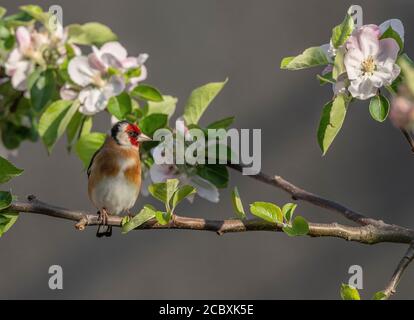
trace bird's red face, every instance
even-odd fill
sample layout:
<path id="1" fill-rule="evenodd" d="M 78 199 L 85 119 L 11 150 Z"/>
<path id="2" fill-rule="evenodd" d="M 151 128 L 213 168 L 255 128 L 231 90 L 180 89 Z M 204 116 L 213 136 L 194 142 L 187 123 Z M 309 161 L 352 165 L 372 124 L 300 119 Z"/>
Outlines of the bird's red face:
<path id="1" fill-rule="evenodd" d="M 139 144 L 139 143 L 138 139 L 141 133 L 141 131 L 137 125 L 133 124 L 129 124 L 125 127 L 125 131 L 128 136 L 130 143 L 134 146 L 138 146 Z"/>
<path id="2" fill-rule="evenodd" d="M 132 123 L 125 121 L 120 121 L 114 125 L 111 131 L 112 136 L 119 145 L 127 147 L 138 147 L 140 142 L 152 140 L 147 136 L 141 132 L 140 128 L 136 125 Z"/>

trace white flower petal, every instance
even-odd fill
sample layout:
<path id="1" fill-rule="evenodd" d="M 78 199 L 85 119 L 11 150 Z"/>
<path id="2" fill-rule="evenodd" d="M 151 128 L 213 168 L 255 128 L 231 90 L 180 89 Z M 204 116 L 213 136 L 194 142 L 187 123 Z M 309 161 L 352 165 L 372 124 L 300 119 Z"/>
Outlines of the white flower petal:
<path id="1" fill-rule="evenodd" d="M 139 65 L 143 65 L 148 59 L 149 58 L 149 54 L 145 53 L 141 53 L 143 54 L 139 54 L 139 56 L 137 58 L 137 62 Z"/>
<path id="2" fill-rule="evenodd" d="M 109 99 L 111 97 L 119 95 L 125 88 L 125 84 L 124 80 L 120 77 L 116 76 L 112 76 L 106 84 L 103 90 L 104 95 Z"/>
<path id="3" fill-rule="evenodd" d="M 346 68 L 349 80 L 353 80 L 361 76 L 362 72 L 361 69 L 361 65 L 364 59 L 364 57 L 362 53 L 359 49 L 355 48 L 354 49 L 350 49 L 345 55 L 344 60 L 344 64 Z"/>
<path id="4" fill-rule="evenodd" d="M 353 97 L 361 100 L 365 100 L 370 98 L 376 95 L 378 90 L 374 85 L 370 78 L 358 78 L 360 79 L 353 80 L 348 88 L 349 91 Z"/>
<path id="5" fill-rule="evenodd" d="M 88 88 L 82 90 L 79 94 L 79 100 L 81 104 L 79 111 L 86 115 L 93 115 L 105 109 L 107 104 L 108 100 L 105 96 L 102 91 L 97 88 Z"/>
<path id="6" fill-rule="evenodd" d="M 67 84 L 66 84 L 60 88 L 60 97 L 64 100 L 75 100 L 78 96 L 79 93 L 71 86 Z"/>
<path id="7" fill-rule="evenodd" d="M 127 52 L 125 48 L 118 42 L 114 41 L 116 42 L 109 42 L 104 44 L 99 50 L 102 55 L 106 54 L 110 54 L 120 61 L 122 61 L 127 58 Z"/>
<path id="8" fill-rule="evenodd" d="M 398 56 L 398 53 L 400 49 L 398 44 L 394 39 L 388 38 L 387 39 L 383 39 L 379 41 L 379 51 L 376 60 L 380 62 L 390 61 L 393 63 L 395 62 Z"/>
<path id="9" fill-rule="evenodd" d="M 97 72 L 97 70 L 92 68 L 89 62 L 87 57 L 83 56 L 77 56 L 72 59 L 69 63 L 68 68 L 68 72 L 70 77 L 72 81 L 81 86 L 84 87 L 92 83 L 92 78 Z"/>
<path id="10" fill-rule="evenodd" d="M 175 165 L 159 164 L 161 165 L 155 164 L 153 164 L 150 169 L 149 173 L 152 181 L 155 183 L 159 183 L 164 182 L 168 179 L 179 178 L 178 170 L 177 169 Z"/>
<path id="11" fill-rule="evenodd" d="M 198 176 L 192 176 L 189 181 L 189 184 L 196 188 L 197 190 L 197 195 L 211 202 L 215 203 L 219 202 L 219 193 L 217 188 L 213 184 L 206 180 Z"/>

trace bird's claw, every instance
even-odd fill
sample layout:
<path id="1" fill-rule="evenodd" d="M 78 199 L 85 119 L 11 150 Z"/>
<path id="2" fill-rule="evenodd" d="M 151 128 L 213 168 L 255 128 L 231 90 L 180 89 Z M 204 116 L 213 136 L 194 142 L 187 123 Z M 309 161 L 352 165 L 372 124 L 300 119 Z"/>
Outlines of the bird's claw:
<path id="1" fill-rule="evenodd" d="M 109 237 L 112 235 L 112 226 L 109 226 L 107 225 L 108 221 L 108 216 L 109 216 L 106 210 L 104 209 L 103 209 L 98 212 L 100 225 L 99 223 L 98 229 L 96 235 L 99 239 L 100 238 L 104 236 Z M 101 231 L 101 227 L 103 226 L 107 226 L 105 230 L 106 231 Z"/>

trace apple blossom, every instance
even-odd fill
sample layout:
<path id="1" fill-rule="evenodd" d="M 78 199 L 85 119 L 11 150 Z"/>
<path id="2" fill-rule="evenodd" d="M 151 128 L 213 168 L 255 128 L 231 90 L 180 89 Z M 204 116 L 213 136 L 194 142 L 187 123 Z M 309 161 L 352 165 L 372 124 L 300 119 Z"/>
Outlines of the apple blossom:
<path id="1" fill-rule="evenodd" d="M 109 68 L 117 69 L 123 72 L 133 69 L 139 69 L 140 73 L 136 76 L 131 76 L 128 80 L 127 84 L 128 90 L 136 86 L 139 82 L 144 81 L 147 77 L 147 70 L 144 64 L 150 55 L 146 54 L 141 54 L 137 57 L 128 56 L 127 50 L 118 42 L 108 42 L 99 49 L 94 46 L 92 47 L 93 53 L 89 54 L 90 64 L 103 72 L 107 72 Z"/>
<path id="2" fill-rule="evenodd" d="M 365 100 L 376 95 L 379 88 L 389 85 L 396 79 L 400 72 L 400 69 L 396 63 L 397 56 L 400 48 L 397 42 L 393 39 L 389 38 L 380 40 L 380 30 L 378 26 L 374 25 L 365 25 L 355 30 L 346 43 L 347 52 L 345 53 L 344 62 L 350 84 L 348 89 L 352 96 L 361 100 Z"/>
<path id="3" fill-rule="evenodd" d="M 79 111 L 84 114 L 88 115 L 92 115 L 105 109 L 109 99 L 114 96 L 119 95 L 125 88 L 124 80 L 119 75 L 110 75 L 96 65 L 90 57 L 82 56 L 77 56 L 71 60 L 68 66 L 68 72 L 71 80 L 82 88 L 79 93 L 78 98 L 81 104 Z M 61 92 L 62 98 L 75 97 L 75 91 L 71 90 L 69 86 L 66 86 Z"/>

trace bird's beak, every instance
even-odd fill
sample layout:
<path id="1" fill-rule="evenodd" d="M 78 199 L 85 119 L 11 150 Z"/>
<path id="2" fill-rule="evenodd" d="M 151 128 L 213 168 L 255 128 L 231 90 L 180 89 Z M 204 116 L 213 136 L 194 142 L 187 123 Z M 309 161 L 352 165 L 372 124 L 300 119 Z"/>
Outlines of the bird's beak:
<path id="1" fill-rule="evenodd" d="M 139 142 L 152 141 L 152 138 L 151 138 L 146 135 L 142 133 L 141 132 L 138 136 L 138 140 Z"/>

